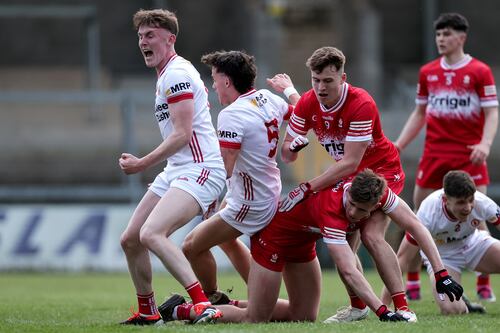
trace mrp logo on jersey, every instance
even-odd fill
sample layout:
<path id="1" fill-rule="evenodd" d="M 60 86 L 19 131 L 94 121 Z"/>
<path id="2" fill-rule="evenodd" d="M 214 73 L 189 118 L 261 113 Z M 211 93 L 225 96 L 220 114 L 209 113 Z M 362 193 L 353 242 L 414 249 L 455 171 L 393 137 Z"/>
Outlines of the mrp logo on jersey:
<path id="1" fill-rule="evenodd" d="M 220 130 L 218 130 L 218 136 L 221 138 L 229 138 L 233 139 L 237 137 L 239 135 L 235 132 Z"/>
<path id="2" fill-rule="evenodd" d="M 188 82 L 181 82 L 167 89 L 166 94 L 166 96 L 169 96 L 176 93 L 180 91 L 186 90 L 190 90 L 191 86 L 192 85 Z"/>

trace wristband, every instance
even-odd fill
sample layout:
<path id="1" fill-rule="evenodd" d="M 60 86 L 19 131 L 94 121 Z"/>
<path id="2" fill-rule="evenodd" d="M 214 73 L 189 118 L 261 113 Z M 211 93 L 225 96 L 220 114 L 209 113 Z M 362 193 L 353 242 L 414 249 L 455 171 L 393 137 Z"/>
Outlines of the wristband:
<path id="1" fill-rule="evenodd" d="M 305 195 L 308 195 L 312 193 L 311 186 L 309 182 L 304 182 L 299 184 L 300 189 L 304 192 Z"/>
<path id="2" fill-rule="evenodd" d="M 435 273 L 435 279 L 438 280 L 444 277 L 449 275 L 446 269 L 442 269 L 444 270 L 441 270 Z"/>
<path id="3" fill-rule="evenodd" d="M 283 92 L 283 93 L 287 98 L 288 100 L 289 98 L 292 94 L 298 94 L 298 91 L 292 86 L 285 88 Z"/>

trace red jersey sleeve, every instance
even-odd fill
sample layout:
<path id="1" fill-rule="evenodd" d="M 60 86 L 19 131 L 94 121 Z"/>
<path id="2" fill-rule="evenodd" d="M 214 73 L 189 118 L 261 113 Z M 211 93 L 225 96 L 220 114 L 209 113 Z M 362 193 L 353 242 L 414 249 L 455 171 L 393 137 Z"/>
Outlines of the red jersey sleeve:
<path id="1" fill-rule="evenodd" d="M 375 122 L 377 118 L 377 110 L 374 104 L 369 102 L 365 102 L 359 107 L 354 110 L 346 120 L 348 123 L 348 131 L 346 136 L 345 141 L 353 141 L 357 142 L 368 141 L 372 140 L 373 136 L 373 130 Z"/>
<path id="2" fill-rule="evenodd" d="M 476 91 L 480 99 L 481 107 L 493 107 L 498 106 L 498 103 L 496 89 L 494 78 L 491 69 L 484 63 L 480 71 L 478 83 L 476 87 Z"/>
<path id="3" fill-rule="evenodd" d="M 423 105 L 427 104 L 428 100 L 428 94 L 427 80 L 425 72 L 423 68 L 421 68 L 419 74 L 419 79 L 417 85 L 416 94 L 417 92 L 416 103 L 418 105 Z"/>
<path id="4" fill-rule="evenodd" d="M 313 91 L 311 96 L 311 90 L 302 96 L 299 100 L 292 113 L 288 124 L 287 131 L 291 136 L 295 137 L 301 135 L 306 135 L 308 131 L 311 127 L 311 122 L 310 120 L 314 111 L 314 105 L 310 102 L 311 98 L 316 98 Z"/>

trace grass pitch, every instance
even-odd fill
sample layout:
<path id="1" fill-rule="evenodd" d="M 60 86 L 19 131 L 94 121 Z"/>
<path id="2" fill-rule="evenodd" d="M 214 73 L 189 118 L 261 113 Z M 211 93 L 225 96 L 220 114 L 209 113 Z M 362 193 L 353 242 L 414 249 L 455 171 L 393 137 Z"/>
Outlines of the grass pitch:
<path id="1" fill-rule="evenodd" d="M 419 322 L 415 324 L 399 323 L 381 323 L 372 312 L 368 319 L 360 322 L 337 325 L 320 323 L 326 318 L 335 312 L 338 307 L 348 304 L 348 299 L 339 279 L 335 272 L 326 271 L 323 276 L 323 289 L 319 319 L 317 323 L 224 324 L 196 326 L 175 323 L 151 327 L 123 327 L 116 323 L 129 317 L 129 307 L 137 305 L 132 285 L 127 274 L 87 273 L 83 274 L 63 273 L 0 273 L 0 332 L 41 332 L 45 333 L 60 332 L 70 333 L 75 332 L 197 332 L 310 332 L 372 332 L 424 332 L 428 333 L 497 332 L 500 325 L 500 301 L 486 304 L 488 313 L 484 315 L 469 315 L 450 317 L 440 316 L 430 293 L 430 288 L 426 275 L 422 272 L 423 301 L 409 303 L 410 307 L 417 313 Z M 167 274 L 156 274 L 154 278 L 157 302 L 160 303 L 170 292 L 183 291 L 179 284 Z M 237 299 L 246 299 L 246 287 L 235 273 L 223 273 L 219 279 L 221 289 L 233 289 L 231 297 Z M 462 282 L 471 299 L 475 300 L 475 276 L 471 273 L 466 273 Z M 367 277 L 378 293 L 381 288 L 381 283 L 376 273 L 369 271 Z M 497 294 L 500 295 L 500 277 L 492 275 L 492 285 Z M 282 296 L 287 295 L 282 290 Z"/>

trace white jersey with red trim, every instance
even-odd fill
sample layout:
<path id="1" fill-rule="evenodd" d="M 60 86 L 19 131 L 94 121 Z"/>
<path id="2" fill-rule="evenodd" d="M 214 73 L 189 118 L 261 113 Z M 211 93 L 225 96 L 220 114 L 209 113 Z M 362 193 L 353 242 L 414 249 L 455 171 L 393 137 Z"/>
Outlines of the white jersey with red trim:
<path id="1" fill-rule="evenodd" d="M 156 87 L 156 97 L 155 116 L 158 122 L 162 136 L 164 140 L 173 132 L 173 125 L 170 118 L 169 105 L 184 100 L 190 99 L 194 100 L 194 110 L 192 126 L 192 137 L 190 143 L 168 158 L 168 163 L 173 166 L 191 163 L 203 163 L 208 166 L 219 166 L 223 164 L 215 129 L 212 123 L 209 110 L 208 95 L 207 90 L 198 72 L 191 63 L 178 55 L 174 55 L 169 61 L 161 72 L 158 79 Z"/>
<path id="2" fill-rule="evenodd" d="M 416 101 L 417 105 L 426 105 L 426 120 L 427 124 L 424 156 L 455 156 L 459 154 L 469 156 L 471 151 L 467 146 L 479 143 L 483 135 L 484 115 L 482 108 L 498 106 L 497 94 L 494 80 L 490 67 L 467 54 L 461 61 L 452 65 L 447 64 L 444 57 L 439 58 L 423 66 L 420 70 Z"/>
<path id="3" fill-rule="evenodd" d="M 477 228 L 481 221 L 485 221 L 496 225 L 500 224 L 500 208 L 495 202 L 481 192 L 476 191 L 474 197 L 474 206 L 466 221 L 461 222 L 456 219 L 447 212 L 443 198 L 445 190 L 441 189 L 434 192 L 425 199 L 418 210 L 417 215 L 420 220 L 429 231 L 438 246 L 452 242 L 456 242 L 464 239 L 476 232 L 479 232 Z"/>
<path id="4" fill-rule="evenodd" d="M 278 200 L 281 190 L 280 170 L 277 166 L 276 159 L 279 137 L 279 129 L 283 121 L 291 111 L 292 107 L 281 98 L 265 89 L 257 90 L 254 89 L 240 96 L 231 104 L 221 111 L 218 117 L 218 134 L 220 147 L 239 149 L 239 154 L 235 163 L 231 178 L 229 179 L 226 200 L 235 200 L 239 203 L 246 203 L 254 207 Z"/>

